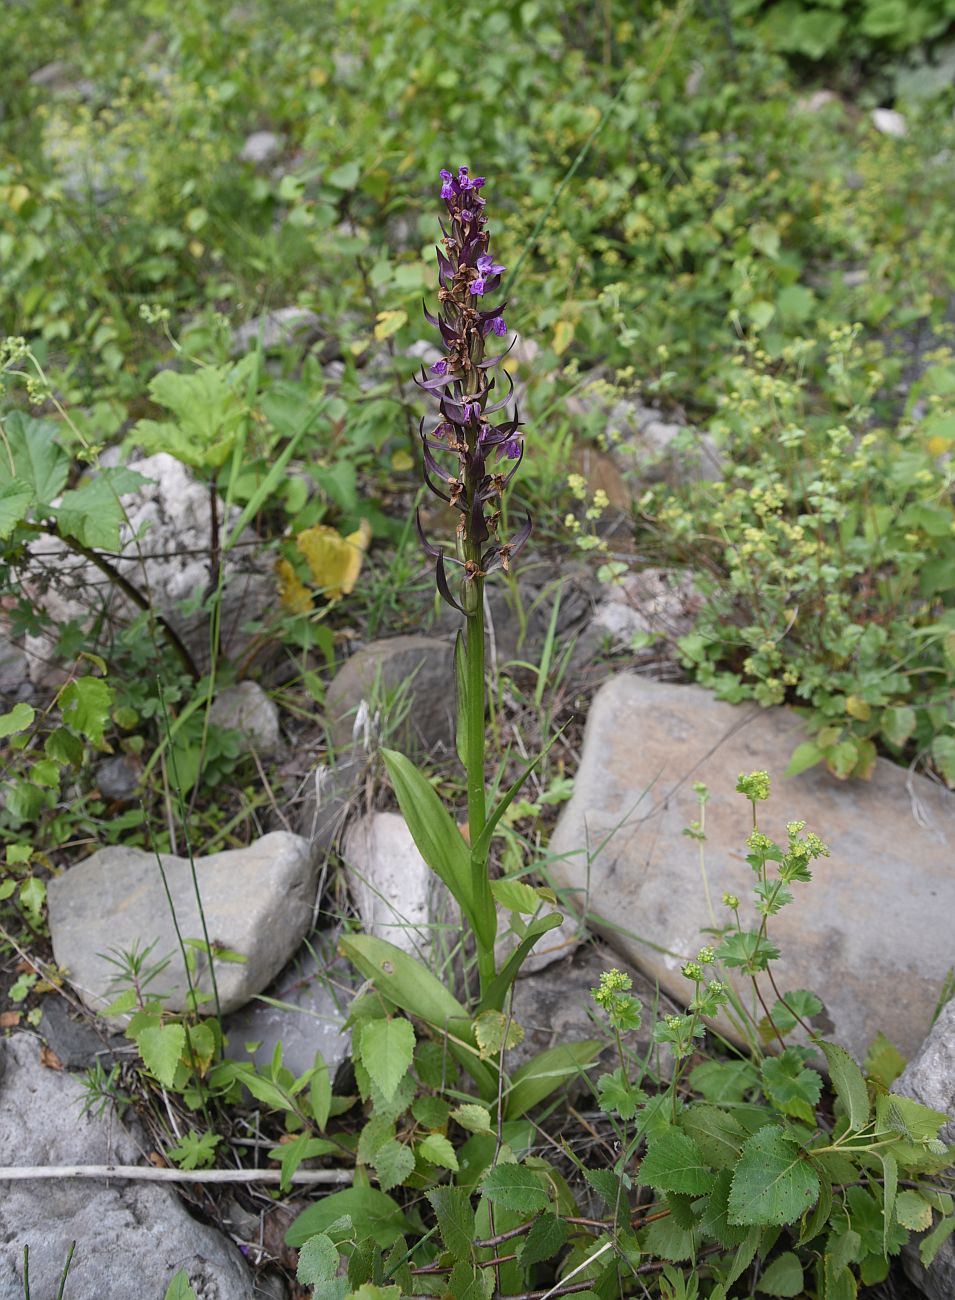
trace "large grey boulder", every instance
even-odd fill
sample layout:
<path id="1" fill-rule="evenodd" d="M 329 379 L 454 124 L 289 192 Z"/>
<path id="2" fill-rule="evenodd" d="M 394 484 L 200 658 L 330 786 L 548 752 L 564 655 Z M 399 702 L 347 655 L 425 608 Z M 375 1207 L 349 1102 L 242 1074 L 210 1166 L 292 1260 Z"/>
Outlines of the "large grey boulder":
<path id="1" fill-rule="evenodd" d="M 768 932 L 783 954 L 773 967 L 780 989 L 811 988 L 821 997 L 834 1024 L 834 1036 L 860 1060 L 880 1029 L 907 1055 L 915 1051 L 925 1037 L 952 954 L 952 918 L 955 914 L 955 795 L 880 758 L 869 782 L 840 783 L 818 767 L 789 780 L 782 777 L 793 749 L 804 736 L 800 719 L 788 710 L 724 704 L 699 687 L 665 684 L 623 675 L 606 681 L 593 700 L 573 796 L 563 811 L 550 843 L 552 878 L 619 952 L 653 976 L 677 1001 L 688 996 L 680 965 L 710 939 L 701 930 L 731 920 L 720 900 L 725 890 L 739 895 L 748 919 L 754 875 L 745 860 L 750 808 L 734 788 L 738 774 L 765 768 L 773 779 L 773 796 L 760 815 L 763 830 L 785 843 L 787 821 L 800 818 L 831 847 L 831 857 L 813 863 L 813 883 L 793 886 L 794 902 L 771 920 Z M 709 911 L 700 871 L 697 842 L 682 833 L 699 816 L 693 782 L 705 782 L 711 795 L 706 811 L 706 864 L 714 914 Z"/>
<path id="2" fill-rule="evenodd" d="M 326 709 L 333 747 L 340 753 L 350 748 L 356 737 L 356 722 L 364 715 L 385 744 L 408 752 L 427 753 L 436 748 L 453 753 L 455 698 L 451 648 L 447 641 L 416 635 L 406 635 L 369 642 L 353 655 L 338 672 L 326 692 Z"/>
<path id="3" fill-rule="evenodd" d="M 211 509 L 208 487 L 191 476 L 186 466 L 165 452 L 131 462 L 128 468 L 150 480 L 123 499 L 128 522 L 122 528 L 122 556 L 111 560 L 121 575 L 141 591 L 178 632 L 200 670 L 209 662 L 209 618 L 205 612 L 183 613 L 181 606 L 206 590 L 210 581 Z M 38 686 L 49 687 L 62 683 L 65 671 L 54 659 L 55 629 L 74 619 L 89 628 L 98 617 L 125 624 L 140 611 L 100 570 L 70 550 L 60 538 L 44 537 L 31 544 L 21 578 L 33 601 L 51 618 L 54 631 L 25 638 L 24 647 L 30 657 L 30 677 Z M 272 562 L 248 531 L 222 560 L 223 585 L 220 627 L 220 649 L 227 658 L 235 658 L 250 644 L 251 637 L 244 626 L 274 609 L 276 586 Z M 220 527 L 225 533 L 238 515 L 235 507 L 224 521 L 224 504 L 217 499 Z"/>
<path id="4" fill-rule="evenodd" d="M 169 1186 L 141 1182 L 58 1179 L 38 1181 L 0 1181 L 0 1295 L 6 1300 L 22 1297 L 23 1247 L 28 1244 L 31 1295 L 47 1300 L 55 1296 L 71 1241 L 77 1243 L 65 1293 L 69 1300 L 162 1300 L 172 1275 L 184 1268 L 200 1300 L 253 1300 L 253 1279 L 239 1251 L 222 1235 L 192 1218 Z M 0 1043 L 0 1147 L 4 1164 L 21 1166 L 127 1164 L 146 1163 L 133 1137 L 114 1117 L 83 1114 L 84 1088 L 75 1077 L 41 1066 L 39 1041 L 24 1033 Z"/>
<path id="5" fill-rule="evenodd" d="M 168 957 L 170 962 L 149 986 L 149 992 L 167 995 L 168 1009 L 183 1010 L 188 991 L 186 975 L 156 856 L 136 848 L 106 847 L 49 883 L 50 929 L 55 958 L 90 1009 L 100 1011 L 116 996 L 116 969 L 107 956 L 136 947 L 141 952 L 152 944 L 148 965 Z M 243 963 L 216 961 L 215 974 L 223 1013 L 237 1009 L 267 986 L 296 950 L 313 921 L 315 871 L 307 841 L 287 832 L 272 832 L 246 847 L 194 859 L 211 944 L 241 953 Z M 189 860 L 163 853 L 162 862 L 183 939 L 201 941 L 203 934 Z M 208 961 L 202 950 L 196 950 L 197 969 L 194 980 L 204 992 L 212 992 Z"/>
<path id="6" fill-rule="evenodd" d="M 893 1086 L 893 1090 L 953 1117 L 940 1131 L 941 1140 L 955 1146 L 955 998 L 946 1003 L 920 1049 Z M 903 1250 L 903 1261 L 907 1275 L 929 1300 L 950 1300 L 955 1294 L 955 1240 L 951 1236 L 942 1246 L 928 1271 L 922 1266 L 916 1244 L 910 1244 Z"/>

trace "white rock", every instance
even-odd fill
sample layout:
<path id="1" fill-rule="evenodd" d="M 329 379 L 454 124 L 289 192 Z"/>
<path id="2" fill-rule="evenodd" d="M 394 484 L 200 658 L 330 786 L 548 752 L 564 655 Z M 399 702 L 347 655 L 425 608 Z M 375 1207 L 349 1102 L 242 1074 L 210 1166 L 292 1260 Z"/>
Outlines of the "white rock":
<path id="1" fill-rule="evenodd" d="M 264 165 L 270 162 L 280 153 L 284 143 L 284 138 L 275 132 L 264 130 L 251 133 L 246 139 L 239 154 L 239 160 L 252 163 L 256 165 Z"/>
<path id="2" fill-rule="evenodd" d="M 908 134 L 908 126 L 905 118 L 899 111 L 882 108 L 876 108 L 871 111 L 870 117 L 876 130 L 887 136 L 898 139 L 904 139 Z"/>
<path id="3" fill-rule="evenodd" d="M 426 956 L 434 937 L 431 927 L 436 921 L 437 881 L 422 858 L 402 817 L 394 812 L 378 812 L 364 817 L 352 824 L 345 833 L 342 856 L 348 870 L 349 885 L 365 931 L 417 956 Z"/>

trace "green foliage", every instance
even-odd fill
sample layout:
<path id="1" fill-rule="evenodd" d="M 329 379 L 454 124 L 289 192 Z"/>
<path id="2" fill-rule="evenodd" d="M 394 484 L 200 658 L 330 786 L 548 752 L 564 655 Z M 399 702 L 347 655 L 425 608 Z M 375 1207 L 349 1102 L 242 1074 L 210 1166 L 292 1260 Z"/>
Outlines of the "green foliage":
<path id="1" fill-rule="evenodd" d="M 847 56 L 863 57 L 877 51 L 900 51 L 945 36 L 955 22 L 955 15 L 947 0 L 820 0 L 734 0 L 731 12 L 751 21 L 756 17 L 753 36 L 774 50 L 815 61 Z"/>

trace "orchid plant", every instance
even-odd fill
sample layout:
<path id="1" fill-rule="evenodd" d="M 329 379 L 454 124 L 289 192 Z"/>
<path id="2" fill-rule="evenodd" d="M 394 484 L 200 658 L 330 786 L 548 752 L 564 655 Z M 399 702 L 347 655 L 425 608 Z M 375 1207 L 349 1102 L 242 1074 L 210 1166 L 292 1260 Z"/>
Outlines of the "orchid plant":
<path id="1" fill-rule="evenodd" d="M 483 1090 L 496 1094 L 498 1072 L 486 1062 L 503 1049 L 510 1021 L 505 1015 L 505 1000 L 523 962 L 540 937 L 562 923 L 558 911 L 539 915 L 543 903 L 555 901 L 551 892 L 516 880 L 492 880 L 489 871 L 490 846 L 497 824 L 543 754 L 532 760 L 489 812 L 485 768 L 486 715 L 484 582 L 494 570 L 506 571 L 532 532 L 529 517 L 509 540 L 501 540 L 504 496 L 521 462 L 524 450 L 518 413 L 506 414 L 514 388 L 497 398 L 495 372 L 508 349 L 486 355 L 486 343 L 507 334 L 503 303 L 494 304 L 506 268 L 491 255 L 482 187 L 486 180 L 462 166 L 456 174 L 442 170 L 441 196 L 448 210 L 438 257 L 438 315 L 425 310 L 426 319 L 439 331 L 445 354 L 417 382 L 438 403 L 438 420 L 420 425 L 426 486 L 459 513 L 453 552 L 431 544 L 417 522 L 425 550 L 435 561 L 436 586 L 441 597 L 464 616 L 453 653 L 457 695 L 457 752 L 466 771 L 467 838 L 426 777 L 407 757 L 389 749 L 382 752 L 400 807 L 420 853 L 459 905 L 476 955 L 480 989 L 476 1008 L 466 1008 L 425 965 L 384 940 L 363 934 L 342 939 L 343 952 L 395 1006 L 444 1032 L 450 1049 Z M 588 1061 L 597 1045 L 589 1042 L 555 1048 L 563 1059 L 547 1061 L 553 1087 Z M 512 913 L 520 938 L 513 952 L 498 966 L 495 951 L 498 934 L 498 904 Z M 459 577 L 455 592 L 449 569 Z"/>

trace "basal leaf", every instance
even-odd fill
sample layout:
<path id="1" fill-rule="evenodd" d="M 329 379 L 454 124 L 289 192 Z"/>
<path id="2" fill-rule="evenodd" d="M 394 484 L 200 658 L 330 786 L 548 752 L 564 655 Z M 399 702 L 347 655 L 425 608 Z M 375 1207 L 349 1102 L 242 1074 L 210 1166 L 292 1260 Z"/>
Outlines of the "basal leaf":
<path id="1" fill-rule="evenodd" d="M 191 1286 L 185 1269 L 179 1269 L 171 1279 L 164 1294 L 164 1300 L 197 1300 L 196 1293 Z"/>
<path id="2" fill-rule="evenodd" d="M 68 479 L 71 459 L 56 441 L 57 424 L 51 420 L 35 418 L 22 411 L 14 410 L 4 417 L 3 429 L 9 456 L 5 452 L 0 458 L 0 484 L 18 481 L 29 485 L 39 505 L 47 506 L 61 493 Z M 9 460 L 12 456 L 14 472 L 11 476 Z"/>
<path id="3" fill-rule="evenodd" d="M 803 1057 L 796 1049 L 786 1049 L 778 1056 L 765 1058 L 761 1066 L 766 1095 L 775 1107 L 783 1113 L 803 1120 L 809 1124 L 814 1124 L 815 1108 L 822 1091 L 822 1078 L 817 1071 L 804 1065 Z"/>
<path id="4" fill-rule="evenodd" d="M 744 1145 L 742 1157 L 734 1172 L 729 1201 L 729 1222 L 737 1224 L 766 1225 L 782 1225 L 793 1222 L 814 1205 L 820 1190 L 819 1178 L 801 1149 L 795 1141 L 786 1137 L 778 1126 L 768 1125 L 757 1132 Z"/>

